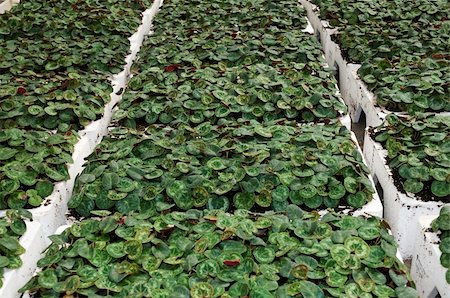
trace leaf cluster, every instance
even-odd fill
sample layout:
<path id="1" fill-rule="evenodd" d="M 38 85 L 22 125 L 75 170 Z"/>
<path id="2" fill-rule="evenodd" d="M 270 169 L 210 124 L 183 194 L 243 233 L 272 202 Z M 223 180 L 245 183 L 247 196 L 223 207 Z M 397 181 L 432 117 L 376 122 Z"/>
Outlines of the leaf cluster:
<path id="1" fill-rule="evenodd" d="M 54 182 L 69 180 L 69 175 L 67 165 L 73 163 L 72 156 L 74 146 L 78 139 L 78 135 L 73 131 L 63 133 L 44 131 L 30 131 L 14 128 L 0 130 L 0 209 L 5 209 L 10 208 L 15 209 L 35 207 L 40 206 L 43 200 L 52 193 Z"/>
<path id="2" fill-rule="evenodd" d="M 57 129 L 63 132 L 81 128 L 102 115 L 104 105 L 109 102 L 112 89 L 108 80 L 112 75 L 121 71 L 130 47 L 128 38 L 141 23 L 141 12 L 152 4 L 148 1 L 118 0 L 97 1 L 53 0 L 24 1 L 7 13 L 0 15 L 0 86 L 0 129 L 13 128 L 39 129 L 44 128 L 52 130 Z"/>
<path id="3" fill-rule="evenodd" d="M 368 171 L 347 129 L 337 122 L 324 125 L 311 124 L 298 126 L 295 122 L 268 122 L 261 124 L 255 121 L 236 122 L 223 120 L 217 126 L 206 122 L 196 126 L 181 126 L 176 129 L 162 125 L 149 126 L 145 132 L 124 128 L 113 129 L 110 136 L 104 139 L 89 158 L 83 173 L 77 178 L 74 195 L 68 205 L 79 214 L 87 217 L 93 209 L 114 210 L 127 214 L 132 211 L 166 210 L 172 208 L 186 210 L 194 207 L 199 208 L 230 210 L 238 209 L 283 211 L 289 203 L 313 209 L 335 208 L 341 206 L 360 208 L 372 199 L 373 190 L 368 175 Z"/>
<path id="4" fill-rule="evenodd" d="M 23 209 L 16 210 L 7 210 L 4 217 L 0 217 L 0 288 L 4 285 L 2 280 L 5 269 L 14 269 L 22 266 L 22 261 L 20 257 L 25 251 L 19 242 L 20 237 L 26 232 L 26 226 L 25 219 L 31 219 L 31 214 L 27 211 Z"/>
<path id="5" fill-rule="evenodd" d="M 240 118 L 264 121 L 286 118 L 302 122 L 312 122 L 341 116 L 347 109 L 338 95 L 336 83 L 331 71 L 324 68 L 325 62 L 320 44 L 312 35 L 302 31 L 306 25 L 300 4 L 290 1 L 257 1 L 195 1 L 181 4 L 177 1 L 165 3 L 155 22 L 155 34 L 145 42 L 133 69 L 133 75 L 115 118 L 121 124 L 129 127 L 146 126 L 153 123 L 174 125 L 181 122 L 194 125 L 206 121 L 215 123 L 222 118 Z"/>

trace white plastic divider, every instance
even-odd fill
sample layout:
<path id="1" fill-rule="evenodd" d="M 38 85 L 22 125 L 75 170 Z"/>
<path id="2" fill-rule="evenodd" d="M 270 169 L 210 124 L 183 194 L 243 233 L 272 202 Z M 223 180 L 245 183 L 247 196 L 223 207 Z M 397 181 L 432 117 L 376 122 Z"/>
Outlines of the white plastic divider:
<path id="1" fill-rule="evenodd" d="M 415 245 L 416 250 L 413 256 L 411 266 L 411 274 L 416 284 L 417 290 L 419 291 L 420 297 L 433 298 L 437 297 L 450 298 L 450 284 L 447 283 L 445 276 L 447 269 L 442 266 L 440 262 L 441 252 L 437 243 L 439 243 L 439 238 L 437 234 L 430 231 L 429 230 L 431 223 L 438 215 L 433 216 L 424 216 L 419 219 L 417 229 L 421 232 L 417 234 Z"/>
<path id="2" fill-rule="evenodd" d="M 5 12 L 10 10 L 15 4 L 20 3 L 20 0 L 6 0 L 0 3 L 0 14 L 6 13 Z"/>
<path id="3" fill-rule="evenodd" d="M 374 140 L 366 128 L 365 138 L 364 153 L 371 173 L 382 189 L 383 194 L 384 216 L 386 220 L 389 224 L 398 243 L 403 257 L 409 259 L 415 254 L 416 247 L 412 245 L 420 232 L 416 223 L 420 217 L 438 215 L 440 209 L 445 203 L 438 201 L 429 201 L 425 202 L 415 198 L 413 194 L 406 194 L 397 189 L 393 179 L 392 172 L 387 163 L 387 151 L 383 149 L 382 145 Z"/>
<path id="4" fill-rule="evenodd" d="M 16 269 L 6 269 L 3 278 L 3 287 L 0 288 L 0 297 L 5 298 L 13 298 L 18 296 L 17 292 L 32 276 L 35 270 L 37 260 L 41 258 L 41 252 L 49 245 L 48 238 L 43 235 L 42 227 L 37 221 L 26 221 L 27 231 L 20 239 L 20 244 L 25 248 L 26 252 L 21 257 L 23 263 L 21 267 Z"/>
<path id="5" fill-rule="evenodd" d="M 2 14 L 11 9 L 11 4 L 12 6 L 11 0 L 5 0 L 4 2 L 0 2 L 0 14 Z"/>
<path id="6" fill-rule="evenodd" d="M 28 210 L 32 213 L 33 221 L 27 227 L 27 233 L 21 238 L 28 239 L 33 239 L 32 245 L 24 246 L 26 250 L 22 257 L 24 264 L 20 269 L 11 270 L 6 280 L 6 274 L 3 286 L 0 290 L 0 297 L 19 297 L 17 290 L 26 283 L 36 269 L 36 263 L 41 258 L 41 254 L 49 243 L 48 236 L 52 235 L 61 226 L 67 224 L 66 215 L 68 208 L 67 204 L 72 194 L 74 184 L 76 177 L 83 171 L 84 160 L 95 148 L 95 147 L 107 133 L 109 124 L 111 120 L 113 107 L 121 100 L 121 90 L 125 90 L 130 74 L 132 63 L 136 57 L 145 37 L 151 33 L 152 21 L 162 4 L 163 0 L 155 0 L 151 7 L 143 12 L 142 23 L 134 34 L 129 38 L 130 42 L 130 54 L 126 57 L 125 62 L 124 70 L 111 78 L 111 83 L 113 90 L 110 96 L 112 100 L 105 106 L 103 116 L 98 120 L 93 122 L 79 132 L 80 140 L 76 143 L 72 157 L 74 162 L 68 166 L 70 179 L 56 184 L 53 192 L 44 202 L 40 207 Z"/>

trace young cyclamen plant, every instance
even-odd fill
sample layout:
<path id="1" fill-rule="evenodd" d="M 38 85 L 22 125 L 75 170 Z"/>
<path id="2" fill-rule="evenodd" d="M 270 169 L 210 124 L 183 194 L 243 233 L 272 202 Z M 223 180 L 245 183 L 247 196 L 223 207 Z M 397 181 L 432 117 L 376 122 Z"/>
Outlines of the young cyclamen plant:
<path id="1" fill-rule="evenodd" d="M 213 297 L 279 297 L 352 297 L 388 297 L 417 298 L 418 294 L 413 288 L 405 266 L 396 257 L 396 242 L 377 218 L 354 217 L 335 213 L 328 213 L 322 217 L 316 212 L 306 213 L 296 206 L 290 205 L 285 213 L 254 214 L 240 209 L 231 215 L 222 211 L 204 212 L 197 210 L 156 215 L 148 217 L 137 214 L 123 215 L 118 213 L 99 219 L 87 219 L 73 225 L 61 234 L 52 236 L 52 243 L 38 264 L 42 269 L 20 290 L 35 293 L 41 297 L 58 297 L 62 295 L 85 297 L 102 297 L 110 295 L 117 297 L 190 297 L 194 298 Z"/>
<path id="2" fill-rule="evenodd" d="M 132 211 L 147 212 L 155 210 L 203 208 L 229 210 L 237 209 L 282 211 L 291 203 L 313 209 L 335 208 L 339 206 L 350 208 L 360 208 L 372 199 L 373 190 L 368 175 L 368 171 L 347 129 L 337 122 L 326 125 L 307 125 L 297 126 L 295 122 L 269 122 L 262 124 L 255 121 L 224 121 L 215 126 L 205 122 L 195 127 L 181 126 L 176 129 L 166 126 L 151 126 L 144 132 L 123 128 L 112 129 L 110 138 L 105 138 L 89 158 L 84 171 L 77 179 L 74 194 L 68 205 L 82 216 L 90 216 L 90 211 L 97 209 L 111 210 L 127 213 Z"/>
<path id="3" fill-rule="evenodd" d="M 442 253 L 440 259 L 442 266 L 447 269 L 445 277 L 448 284 L 450 284 L 450 205 L 446 205 L 441 208 L 439 216 L 432 222 L 432 227 L 434 231 L 439 233 L 440 240 L 439 247 Z"/>

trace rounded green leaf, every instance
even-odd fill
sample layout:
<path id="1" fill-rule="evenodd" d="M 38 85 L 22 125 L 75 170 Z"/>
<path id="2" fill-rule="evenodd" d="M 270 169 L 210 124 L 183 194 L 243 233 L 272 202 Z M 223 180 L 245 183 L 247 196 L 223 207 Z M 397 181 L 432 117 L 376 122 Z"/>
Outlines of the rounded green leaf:
<path id="1" fill-rule="evenodd" d="M 48 289 L 53 289 L 56 285 L 58 281 L 58 278 L 56 273 L 54 269 L 47 269 L 43 271 L 38 275 L 38 282 L 41 287 Z"/>
<path id="2" fill-rule="evenodd" d="M 253 252 L 253 254 L 255 258 L 259 263 L 264 264 L 268 264 L 273 262 L 275 258 L 275 250 L 270 247 L 257 247 Z"/>
<path id="3" fill-rule="evenodd" d="M 222 170 L 228 167 L 225 164 L 224 160 L 218 157 L 213 157 L 207 162 L 207 166 L 214 170 Z"/>
<path id="4" fill-rule="evenodd" d="M 403 184 L 404 190 L 407 192 L 416 193 L 421 192 L 424 186 L 424 185 L 422 182 L 415 179 L 407 179 Z"/>
<path id="5" fill-rule="evenodd" d="M 344 180 L 344 186 L 347 191 L 351 193 L 356 193 L 356 192 L 358 188 L 358 183 L 355 178 L 351 177 L 346 177 Z"/>
<path id="6" fill-rule="evenodd" d="M 438 197 L 446 197 L 450 196 L 450 183 L 446 181 L 438 181 L 436 180 L 432 182 L 431 186 L 431 190 L 434 195 Z"/>

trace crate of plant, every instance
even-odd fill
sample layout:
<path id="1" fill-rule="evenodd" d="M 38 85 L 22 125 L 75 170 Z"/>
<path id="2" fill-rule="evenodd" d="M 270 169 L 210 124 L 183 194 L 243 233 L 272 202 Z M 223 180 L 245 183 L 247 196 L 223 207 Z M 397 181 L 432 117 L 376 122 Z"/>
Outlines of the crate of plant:
<path id="1" fill-rule="evenodd" d="M 418 223 L 420 232 L 417 236 L 415 245 L 417 249 L 412 258 L 411 271 L 412 276 L 416 282 L 418 292 L 423 297 L 435 297 L 450 298 L 450 238 L 449 234 L 450 230 L 450 205 L 447 205 L 442 208 L 438 217 L 434 216 L 427 216 L 421 217 Z"/>
<path id="2" fill-rule="evenodd" d="M 381 185 L 386 220 L 390 224 L 396 238 L 399 242 L 400 250 L 405 258 L 411 257 L 414 253 L 415 246 L 411 245 L 420 232 L 414 223 L 423 215 L 437 215 L 441 206 L 449 202 L 450 194 L 450 185 L 447 179 L 450 169 L 446 160 L 449 150 L 449 144 L 450 116 L 438 115 L 427 115 L 412 117 L 401 117 L 391 114 L 386 118 L 386 122 L 381 126 L 373 130 L 366 130 L 366 141 L 364 150 L 368 165 L 376 180 Z"/>
<path id="3" fill-rule="evenodd" d="M 264 210 L 274 209 L 282 211 L 289 202 L 311 209 L 342 208 L 362 209 L 358 212 L 380 216 L 382 212 L 381 202 L 374 192 L 374 188 L 361 154 L 347 129 L 339 123 L 324 125 L 307 124 L 298 126 L 293 122 L 243 122 L 222 120 L 218 126 L 205 123 L 194 126 L 173 127 L 154 125 L 142 131 L 125 127 L 114 127 L 87 160 L 85 169 L 76 181 L 74 195 L 68 205 L 79 215 L 88 217 L 91 211 L 102 209 L 115 210 L 125 213 L 155 209 L 161 212 L 174 207 L 182 209 L 197 207 L 228 210 L 233 208 Z"/>
<path id="4" fill-rule="evenodd" d="M 345 295 L 354 297 L 379 296 L 417 297 L 406 268 L 396 257 L 396 243 L 378 218 L 371 217 L 354 217 L 332 212 L 321 216 L 315 212 L 306 212 L 294 205 L 288 205 L 285 212 L 258 214 L 243 210 L 227 213 L 221 210 L 209 211 L 191 210 L 161 214 L 113 214 L 101 213 L 101 219 L 88 219 L 75 223 L 60 234 L 52 236 L 52 242 L 39 262 L 40 270 L 20 291 L 40 295 L 80 295 L 89 297 L 106 293 L 119 297 L 139 296 L 144 297 L 163 297 L 167 296 L 186 297 L 241 297 L 245 296 L 284 297 L 299 295 L 314 297 Z"/>
<path id="5" fill-rule="evenodd" d="M 382 208 L 357 146 L 352 139 L 350 132 L 336 120 L 345 108 L 337 95 L 333 78 L 330 72 L 323 69 L 320 50 L 316 41 L 300 30 L 295 31 L 303 48 L 309 50 L 302 63 L 290 65 L 282 60 L 292 58 L 287 54 L 279 63 L 255 64 L 244 67 L 233 66 L 238 61 L 253 61 L 255 53 L 251 51 L 229 62 L 208 63 L 208 67 L 198 67 L 202 63 L 187 55 L 182 65 L 178 57 L 168 53 L 175 36 L 182 36 L 190 28 L 171 28 L 163 22 L 170 23 L 173 16 L 164 18 L 166 14 L 172 15 L 183 14 L 186 8 L 174 6 L 162 11 L 155 36 L 147 41 L 133 67 L 133 74 L 123 99 L 115 111 L 110 133 L 88 159 L 85 169 L 76 182 L 75 193 L 68 205 L 77 215 L 86 216 L 97 209 L 118 210 L 124 213 L 156 209 L 161 212 L 174 207 L 183 209 L 204 207 L 214 209 L 254 208 L 282 210 L 290 201 L 311 209 L 342 208 L 361 209 L 360 212 L 381 216 Z M 290 96 L 305 92 L 311 102 L 294 102 Z M 179 47 L 195 47 L 192 37 L 177 43 Z M 230 39 L 227 35 L 219 35 L 217 44 Z M 284 86 L 285 94 L 278 92 L 279 86 Z M 284 44 L 276 50 L 283 52 Z M 272 12 L 260 11 L 265 15 Z"/>
<path id="6" fill-rule="evenodd" d="M 361 112 L 365 113 L 367 125 L 373 127 L 378 126 L 388 112 L 392 111 L 401 114 L 423 112 L 439 113 L 449 111 L 450 105 L 445 93 L 447 79 L 438 77 L 440 73 L 445 71 L 448 64 L 448 57 L 440 52 L 442 47 L 447 42 L 438 34 L 434 34 L 434 28 L 445 31 L 442 21 L 446 16 L 448 9 L 445 2 L 423 3 L 419 1 L 403 6 L 396 6 L 390 1 L 379 1 L 375 7 L 371 2 L 356 2 L 349 4 L 333 0 L 300 0 L 307 10 L 309 19 L 321 38 L 329 64 L 339 66 L 340 87 L 343 97 L 349 107 L 353 122 L 358 122 Z M 405 31 L 407 21 L 415 30 Z M 409 14 L 413 10 L 420 12 L 421 18 L 416 18 L 416 14 Z M 422 36 L 421 40 L 417 42 L 417 36 Z M 389 40 L 383 37 L 389 35 Z M 392 41 L 395 35 L 396 41 Z"/>

